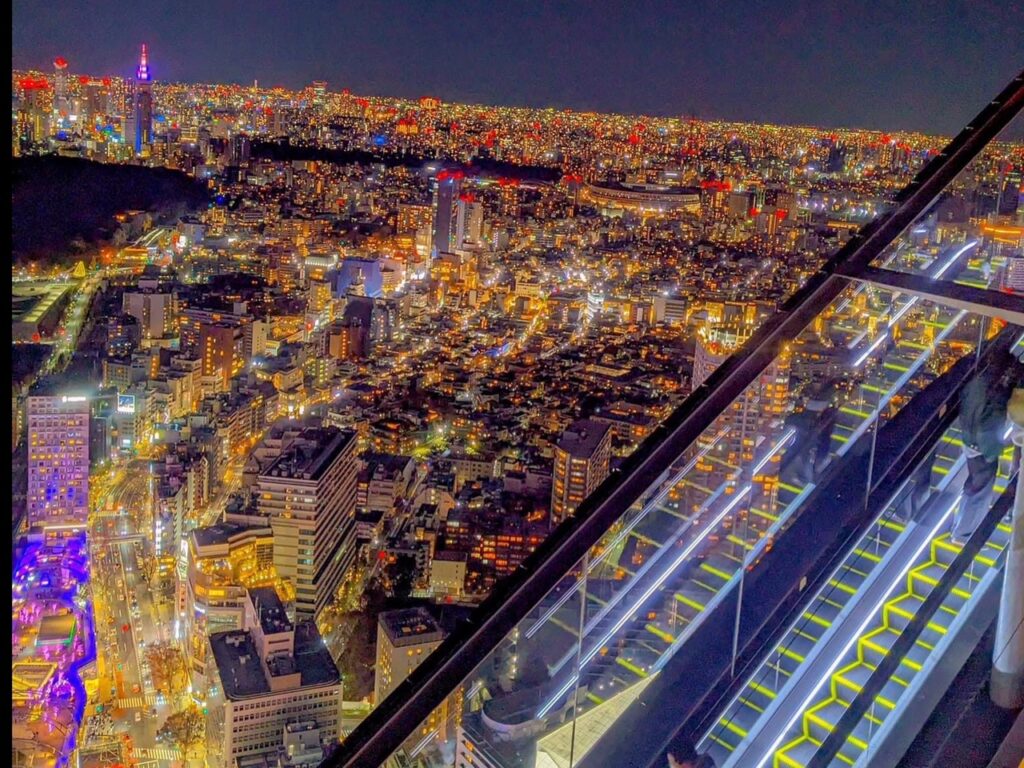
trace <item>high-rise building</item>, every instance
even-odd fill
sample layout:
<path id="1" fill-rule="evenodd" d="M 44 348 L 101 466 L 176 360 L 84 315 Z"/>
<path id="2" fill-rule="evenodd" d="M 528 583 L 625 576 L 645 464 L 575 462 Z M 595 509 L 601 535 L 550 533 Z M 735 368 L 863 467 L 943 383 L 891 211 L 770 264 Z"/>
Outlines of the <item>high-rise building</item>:
<path id="1" fill-rule="evenodd" d="M 30 396 L 27 403 L 28 425 L 28 473 L 27 506 L 28 524 L 57 534 L 83 529 L 86 525 L 89 508 L 89 435 L 90 406 L 86 396 Z"/>
<path id="2" fill-rule="evenodd" d="M 266 320 L 254 319 L 250 322 L 244 323 L 242 327 L 243 339 L 243 356 L 248 362 L 254 357 L 265 355 L 266 351 L 270 325 Z"/>
<path id="3" fill-rule="evenodd" d="M 470 248 L 480 246 L 483 240 L 483 205 L 475 200 L 471 195 L 463 194 L 458 201 L 457 210 L 455 244 L 457 248 Z"/>
<path id="4" fill-rule="evenodd" d="M 273 564 L 273 532 L 267 527 L 250 527 L 235 523 L 224 522 L 213 526 L 194 529 L 188 536 L 187 559 L 185 573 L 179 588 L 179 600 L 183 604 L 184 646 L 187 667 L 192 681 L 193 692 L 201 696 L 206 689 L 208 636 L 218 632 L 242 628 L 248 588 L 272 586 L 276 580 Z"/>
<path id="5" fill-rule="evenodd" d="M 291 582 L 296 592 L 296 614 L 303 616 L 318 615 L 331 601 L 356 556 L 356 491 L 358 470 L 355 433 L 325 427 L 307 429 L 257 478 L 258 513 L 267 519 L 274 533 L 274 562 L 278 576 Z"/>
<path id="6" fill-rule="evenodd" d="M 244 134 L 237 134 L 231 138 L 229 146 L 229 163 L 232 165 L 240 165 L 248 162 L 251 152 L 251 141 L 248 135 Z"/>
<path id="7" fill-rule="evenodd" d="M 245 601 L 243 629 L 214 633 L 210 638 L 210 647 L 216 674 L 208 703 L 207 763 L 216 768 L 234 768 L 243 761 L 264 755 L 276 759 L 297 724 L 312 724 L 311 729 L 319 731 L 321 752 L 337 743 L 342 710 L 342 683 L 339 671 L 313 621 L 291 622 L 276 591 L 270 587 L 249 590 Z"/>
<path id="8" fill-rule="evenodd" d="M 1012 216 L 1017 212 L 1024 189 L 1022 185 L 1022 169 L 1008 164 L 1001 167 L 999 192 L 996 211 L 998 215 Z"/>
<path id="9" fill-rule="evenodd" d="M 136 72 L 133 88 L 131 113 L 128 120 L 126 141 L 132 147 L 137 155 L 142 153 L 142 148 L 151 144 L 153 139 L 152 130 L 153 113 L 152 82 L 151 75 L 148 68 L 148 60 L 147 47 L 143 43 L 141 53 L 140 62 Z"/>
<path id="10" fill-rule="evenodd" d="M 433 217 L 433 211 L 430 205 L 399 203 L 397 215 L 397 234 L 401 235 L 408 234 L 415 234 L 422 228 L 431 226 Z"/>
<path id="11" fill-rule="evenodd" d="M 434 213 L 433 228 L 432 258 L 443 252 L 451 252 L 459 246 L 458 233 L 458 226 L 460 207 L 460 198 L 463 175 L 460 171 L 446 172 L 442 171 L 437 178 L 433 204 Z"/>
<path id="12" fill-rule="evenodd" d="M 54 86 L 53 111 L 56 125 L 60 125 L 69 118 L 70 108 L 68 89 L 68 61 L 59 56 L 53 60 L 54 72 Z"/>
<path id="13" fill-rule="evenodd" d="M 753 462 L 756 448 L 764 439 L 772 436 L 784 417 L 788 406 L 789 354 L 785 350 L 762 373 L 756 384 L 749 387 L 738 397 L 716 422 L 719 430 L 706 432 L 699 442 L 713 439 L 714 435 L 724 431 L 714 450 L 714 461 L 701 463 L 697 466 L 724 479 L 728 467 L 746 466 Z M 769 311 L 768 307 L 752 303 L 744 305 L 724 305 L 721 314 L 713 313 L 715 317 L 698 330 L 694 361 L 692 386 L 695 390 L 712 374 L 717 367 L 744 344 Z"/>
<path id="14" fill-rule="evenodd" d="M 374 702 L 379 703 L 407 677 L 444 639 L 443 631 L 431 614 L 423 607 L 398 610 L 381 613 L 378 618 L 374 694 Z"/>
<path id="15" fill-rule="evenodd" d="M 112 112 L 110 101 L 111 82 L 108 77 L 103 79 L 89 78 L 84 78 L 80 86 L 82 105 L 82 117 L 89 121 L 93 121 Z"/>
<path id="16" fill-rule="evenodd" d="M 203 323 L 200 328 L 199 341 L 199 353 L 202 364 L 202 376 L 217 376 L 219 386 L 225 390 L 230 389 L 231 379 L 242 371 L 244 364 L 244 335 L 242 327 L 233 322 L 219 322 L 217 323 Z"/>
<path id="17" fill-rule="evenodd" d="M 181 351 L 190 354 L 199 354 L 201 328 L 205 324 L 228 323 L 243 326 L 242 335 L 245 337 L 244 325 L 248 324 L 252 316 L 248 314 L 245 302 L 235 302 L 230 309 L 226 309 L 199 307 L 188 307 L 182 310 L 177 320 Z"/>
<path id="18" fill-rule="evenodd" d="M 320 80 L 322 81 L 313 81 L 310 86 L 313 97 L 314 103 L 321 106 L 325 101 L 327 96 L 327 90 L 328 82 Z"/>
<path id="19" fill-rule="evenodd" d="M 307 311 L 314 313 L 326 313 L 328 320 L 333 320 L 332 313 L 333 306 L 332 289 L 331 282 L 327 279 L 314 279 L 310 278 L 308 282 L 307 294 L 308 298 L 307 305 Z"/>
<path id="20" fill-rule="evenodd" d="M 177 297 L 173 292 L 143 291 L 127 291 L 123 294 L 122 307 L 124 312 L 136 318 L 140 325 L 142 339 L 147 340 L 165 339 L 174 336 L 178 310 Z"/>
<path id="21" fill-rule="evenodd" d="M 575 422 L 565 430 L 555 447 L 551 510 L 552 524 L 556 525 L 573 514 L 581 503 L 609 474 L 611 431 L 607 423 L 584 419 Z"/>
<path id="22" fill-rule="evenodd" d="M 18 82 L 20 93 L 20 107 L 18 113 L 18 134 L 22 141 L 29 145 L 46 141 L 49 133 L 51 118 L 51 108 L 52 102 L 50 84 L 43 78 L 27 77 Z"/>

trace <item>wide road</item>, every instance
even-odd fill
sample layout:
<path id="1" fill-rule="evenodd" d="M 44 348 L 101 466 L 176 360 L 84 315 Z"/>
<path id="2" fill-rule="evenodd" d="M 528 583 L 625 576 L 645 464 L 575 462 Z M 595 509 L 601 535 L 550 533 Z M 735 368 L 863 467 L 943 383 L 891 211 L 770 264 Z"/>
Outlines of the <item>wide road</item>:
<path id="1" fill-rule="evenodd" d="M 100 682 L 100 701 L 112 715 L 108 732 L 119 740 L 127 736 L 134 760 L 155 760 L 159 766 L 168 766 L 181 759 L 179 754 L 170 744 L 157 741 L 157 732 L 176 707 L 156 692 L 145 653 L 146 645 L 172 639 L 172 606 L 157 606 L 145 574 L 144 560 L 152 535 L 139 530 L 138 520 L 148 502 L 149 478 L 146 461 L 135 460 L 103 484 L 96 502 L 97 511 L 93 519 L 93 579 L 98 630 L 98 654 L 103 658 L 106 675 Z"/>

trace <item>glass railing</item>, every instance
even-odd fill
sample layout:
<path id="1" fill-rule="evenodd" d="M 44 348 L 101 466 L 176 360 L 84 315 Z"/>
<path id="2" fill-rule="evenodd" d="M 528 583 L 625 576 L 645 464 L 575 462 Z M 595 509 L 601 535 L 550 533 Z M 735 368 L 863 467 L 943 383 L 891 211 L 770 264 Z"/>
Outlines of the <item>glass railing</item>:
<path id="1" fill-rule="evenodd" d="M 805 765 L 837 722 L 846 703 L 920 609 L 925 597 L 961 548 L 949 536 L 950 520 L 961 503 L 966 460 L 960 430 L 954 426 L 942 437 L 933 457 L 926 459 L 925 493 L 908 481 L 836 567 L 757 668 L 748 677 L 699 744 L 702 752 L 710 753 L 718 766 Z M 849 740 L 836 764 L 863 759 L 894 726 L 894 709 L 911 699 L 954 636 L 964 618 L 997 577 L 1010 527 L 1000 522 L 927 627 L 933 636 L 920 641 L 902 660 L 887 692 L 881 694 Z M 1012 470 L 1013 446 L 1006 446 L 993 485 L 993 504 L 1008 487 Z"/>
<path id="2" fill-rule="evenodd" d="M 857 236 L 733 357 L 723 360 L 710 324 L 697 344 L 695 370 L 715 369 L 675 414 L 483 605 L 474 616 L 361 724 L 329 765 L 559 766 L 620 764 L 631 749 L 653 758 L 684 723 L 718 711 L 701 744 L 725 761 L 747 738 L 797 670 L 830 642 L 830 630 L 862 591 L 890 573 L 893 552 L 905 552 L 909 525 L 907 467 L 929 459 L 938 487 L 963 474 L 954 429 L 932 459 L 924 455 L 950 427 L 936 415 L 955 408 L 955 394 L 1004 323 L 972 308 L 837 272 L 868 265 L 891 271 L 906 269 L 935 280 L 990 274 L 970 261 L 979 224 L 943 228 L 945 249 L 921 256 L 916 231 L 938 194 L 973 159 L 990 162 L 981 150 L 1024 102 L 1024 81 L 1019 78 L 902 192 L 897 208 Z M 818 582 L 807 583 L 824 562 L 831 565 Z M 747 681 L 737 694 L 729 686 L 738 680 Z"/>
<path id="3" fill-rule="evenodd" d="M 420 760 L 423 765 L 470 764 L 458 751 L 491 755 L 493 765 L 573 765 L 580 761 L 712 615 L 731 614 L 730 628 L 709 665 L 734 666 L 746 645 L 751 607 L 740 598 L 745 583 L 773 564 L 767 554 L 800 517 L 828 515 L 829 500 L 840 496 L 853 511 L 860 511 L 872 490 L 875 432 L 957 360 L 973 356 L 980 316 L 922 301 L 901 316 L 902 343 L 872 349 L 872 331 L 856 348 L 849 345 L 864 324 L 882 327 L 899 297 L 872 287 L 868 297 L 851 286 L 767 367 L 771 374 L 751 384 L 679 460 L 667 478 L 651 487 L 504 639 L 460 687 L 467 692 L 461 711 L 449 706 L 445 721 L 421 728 L 396 761 Z M 792 664 L 828 629 L 847 598 L 863 584 L 904 528 L 896 501 L 870 527 L 812 608 L 805 610 L 789 634 L 797 647 L 784 647 L 778 652 Z M 727 718 L 717 739 L 745 735 L 746 728 Z M 743 454 L 745 440 L 753 443 L 752 457 L 736 466 L 728 457 Z M 779 675 L 783 668 L 770 662 L 765 675 Z M 953 477 L 962 463 L 946 456 Z M 519 761 L 522 752 L 536 754 L 536 763 Z M 762 692 L 781 683 L 754 683 Z M 823 370 L 839 370 L 840 377 L 823 377 Z"/>
<path id="4" fill-rule="evenodd" d="M 870 525 L 759 663 L 746 671 L 743 685 L 733 685 L 730 699 L 700 738 L 700 747 L 721 766 L 783 766 L 797 768 L 811 764 L 870 674 L 887 655 L 961 547 L 950 535 L 955 519 L 967 516 L 963 489 L 977 471 L 968 465 L 963 436 L 956 424 L 943 435 L 935 451 Z M 906 402 L 902 382 L 920 380 L 927 345 L 940 339 L 963 358 L 978 357 L 996 332 L 1024 306 L 1010 285 L 1016 260 L 1024 258 L 1021 240 L 1009 241 L 1014 221 L 1024 225 L 1024 212 L 989 190 L 1003 191 L 1012 172 L 1013 145 L 993 141 L 989 150 L 957 175 L 931 205 L 873 261 L 853 301 L 880 309 L 866 325 L 839 321 L 834 325 L 851 334 L 854 368 L 883 353 L 888 358 L 882 364 L 894 386 L 873 393 L 875 404 Z M 998 525 L 927 628 L 926 635 L 900 661 L 895 674 L 831 760 L 833 765 L 865 765 L 881 749 L 891 756 L 893 742 L 909 745 L 906 722 L 900 729 L 897 710 L 913 698 L 916 707 L 925 706 L 917 692 L 941 659 L 986 589 L 997 580 L 1009 526 Z M 1008 432 L 1000 436 L 1007 447 L 991 483 L 989 506 L 1005 491 L 1014 462 Z M 931 296 L 946 301 L 944 318 L 920 315 L 922 307 L 934 306 Z M 1005 132 L 1020 135 L 1023 121 L 1019 117 Z M 1024 353 L 1024 332 L 1016 336 L 1016 355 Z M 856 436 L 863 427 L 850 425 L 838 430 Z M 880 305 L 875 297 L 888 294 L 893 300 Z M 921 279 L 907 284 L 904 274 Z M 889 293 L 894 286 L 908 288 Z"/>

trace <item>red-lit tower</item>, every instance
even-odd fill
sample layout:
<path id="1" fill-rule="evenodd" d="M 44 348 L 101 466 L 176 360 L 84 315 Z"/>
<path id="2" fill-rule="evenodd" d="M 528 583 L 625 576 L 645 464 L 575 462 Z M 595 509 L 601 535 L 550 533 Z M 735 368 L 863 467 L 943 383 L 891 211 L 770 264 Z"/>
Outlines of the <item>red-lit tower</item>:
<path id="1" fill-rule="evenodd" d="M 683 141 L 681 156 L 683 167 L 691 170 L 699 176 L 701 172 L 700 161 L 704 142 L 699 121 L 691 116 L 687 121 Z"/>
<path id="2" fill-rule="evenodd" d="M 18 133 L 22 141 L 28 144 L 43 143 L 49 134 L 49 128 L 52 109 L 52 103 L 49 83 L 43 78 L 26 77 L 19 81 L 18 86 L 20 94 L 20 106 L 18 114 Z"/>
<path id="3" fill-rule="evenodd" d="M 68 95 L 68 61 L 62 57 L 58 56 L 53 60 L 54 72 L 53 84 L 54 88 L 53 101 L 53 110 L 55 119 L 59 122 L 67 117 L 69 112 Z"/>

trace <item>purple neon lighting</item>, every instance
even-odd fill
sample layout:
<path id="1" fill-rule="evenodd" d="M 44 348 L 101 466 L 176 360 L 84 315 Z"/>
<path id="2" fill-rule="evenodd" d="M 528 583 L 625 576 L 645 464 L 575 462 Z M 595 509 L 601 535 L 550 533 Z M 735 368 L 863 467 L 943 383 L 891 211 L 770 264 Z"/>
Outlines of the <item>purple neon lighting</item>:
<path id="1" fill-rule="evenodd" d="M 29 545 L 23 554 L 14 573 L 13 586 L 16 593 L 24 589 L 31 575 L 42 565 L 59 556 L 61 569 L 70 575 L 70 584 L 51 600 L 72 610 L 82 630 L 81 638 L 83 653 L 81 657 L 73 659 L 66 668 L 57 673 L 50 697 L 59 701 L 67 697 L 63 693 L 65 685 L 70 686 L 73 700 L 72 717 L 65 742 L 57 757 L 56 768 L 65 768 L 76 748 L 78 732 L 83 723 L 88 698 L 83 678 L 82 671 L 96 660 L 97 650 L 91 600 L 86 599 L 84 610 L 78 610 L 74 601 L 90 578 L 86 560 L 84 535 L 64 541 L 64 551 L 59 553 L 39 543 Z M 73 655 L 78 645 L 78 638 L 70 650 Z"/>

